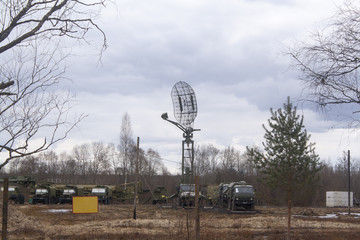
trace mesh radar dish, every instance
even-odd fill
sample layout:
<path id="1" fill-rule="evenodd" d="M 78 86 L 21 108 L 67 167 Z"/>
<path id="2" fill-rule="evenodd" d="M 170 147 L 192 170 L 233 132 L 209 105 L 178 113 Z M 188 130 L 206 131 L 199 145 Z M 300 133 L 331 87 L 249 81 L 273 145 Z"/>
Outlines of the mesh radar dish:
<path id="1" fill-rule="evenodd" d="M 197 103 L 194 90 L 192 89 L 190 85 L 185 82 L 179 81 L 173 87 L 171 94 L 173 103 L 174 113 L 175 118 L 178 122 L 180 124 L 186 128 L 192 128 L 193 122 L 197 115 Z"/>

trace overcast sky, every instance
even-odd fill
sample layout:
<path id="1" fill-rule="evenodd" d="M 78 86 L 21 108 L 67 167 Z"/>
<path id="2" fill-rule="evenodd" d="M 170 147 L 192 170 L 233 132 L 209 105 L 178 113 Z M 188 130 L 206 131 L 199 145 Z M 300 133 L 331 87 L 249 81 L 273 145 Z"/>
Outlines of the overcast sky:
<path id="1" fill-rule="evenodd" d="M 72 89 L 76 94 L 75 112 L 88 114 L 78 129 L 74 130 L 66 140 L 56 146 L 56 151 L 70 151 L 74 145 L 95 141 L 118 144 L 122 116 L 127 112 L 130 116 L 135 139 L 139 135 L 141 147 L 145 149 L 152 148 L 158 151 L 162 157 L 173 162 L 165 161 L 165 165 L 174 173 L 180 166 L 172 162 L 181 163 L 181 150 L 182 132 L 174 126 L 160 118 L 161 114 L 167 111 L 170 119 L 174 120 L 171 93 L 173 85 L 179 81 L 184 81 L 191 85 L 195 92 L 198 105 L 198 113 L 194 126 L 202 131 L 194 133 L 195 145 L 211 143 L 219 147 L 233 146 L 244 152 L 245 146 L 261 145 L 264 134 L 262 126 L 270 116 L 270 108 L 278 109 L 282 107 L 288 95 L 298 108 L 298 113 L 304 115 L 306 128 L 312 136 L 310 140 L 316 143 L 318 153 L 322 160 L 335 162 L 343 151 L 351 150 L 354 157 L 360 155 L 357 145 L 359 138 L 357 133 L 339 128 L 339 124 L 317 111 L 315 107 L 301 101 L 303 88 L 294 69 L 289 69 L 290 59 L 284 53 L 298 41 L 307 41 L 310 32 L 323 25 L 326 19 L 332 16 L 342 1 L 338 0 L 222 0 L 118 0 L 116 6 L 109 4 L 97 21 L 106 33 L 109 47 L 103 54 L 100 64 L 94 50 L 86 46 L 74 49 L 75 56 L 71 58 L 67 74 L 73 81 Z M 94 43 L 101 40 L 100 34 L 98 39 L 93 38 Z"/>

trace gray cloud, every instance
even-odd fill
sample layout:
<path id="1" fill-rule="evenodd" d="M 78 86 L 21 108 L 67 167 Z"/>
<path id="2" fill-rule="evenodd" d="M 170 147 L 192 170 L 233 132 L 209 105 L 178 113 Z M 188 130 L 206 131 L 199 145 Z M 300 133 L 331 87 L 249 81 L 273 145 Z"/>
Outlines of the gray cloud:
<path id="1" fill-rule="evenodd" d="M 181 146 L 181 132 L 160 118 L 161 113 L 168 112 L 172 118 L 171 88 L 177 81 L 187 81 L 193 88 L 197 96 L 199 112 L 194 126 L 203 130 L 194 134 L 194 141 L 201 143 L 211 142 L 220 146 L 235 145 L 241 147 L 262 142 L 263 130 L 261 126 L 270 115 L 269 108 L 280 109 L 289 95 L 305 115 L 306 125 L 310 130 L 320 134 L 327 132 L 333 122 L 326 122 L 310 105 L 298 101 L 302 96 L 303 89 L 294 72 L 288 69 L 290 61 L 283 54 L 285 48 L 297 38 L 304 38 L 317 21 L 331 15 L 335 9 L 335 5 L 324 0 L 320 1 L 218 1 L 212 0 L 178 1 L 135 1 L 118 1 L 118 10 L 108 9 L 102 14 L 103 27 L 107 34 L 109 47 L 102 57 L 100 65 L 94 50 L 88 51 L 83 47 L 74 47 L 73 53 L 77 55 L 69 64 L 68 74 L 74 81 L 74 89 L 78 96 L 77 111 L 89 113 L 80 130 L 70 136 L 78 141 L 99 140 L 106 142 L 117 142 L 122 113 L 128 112 L 132 120 L 135 134 L 141 136 L 144 145 L 158 150 L 164 157 L 173 156 Z"/>

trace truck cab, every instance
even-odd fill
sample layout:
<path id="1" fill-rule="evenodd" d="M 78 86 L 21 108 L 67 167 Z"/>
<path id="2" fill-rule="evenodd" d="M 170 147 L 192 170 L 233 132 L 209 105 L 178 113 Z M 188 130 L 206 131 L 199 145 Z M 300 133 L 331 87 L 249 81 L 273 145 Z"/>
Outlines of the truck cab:
<path id="1" fill-rule="evenodd" d="M 59 203 L 61 204 L 70 203 L 71 205 L 72 201 L 72 197 L 74 196 L 78 196 L 78 188 L 76 186 L 68 185 L 62 189 L 62 192 L 59 198 Z"/>
<path id="2" fill-rule="evenodd" d="M 254 209 L 254 190 L 252 185 L 249 185 L 242 181 L 243 182 L 236 182 L 229 185 L 229 191 L 228 189 L 229 194 L 228 207 L 229 210 L 237 210 L 238 208 L 242 208 L 252 210 Z"/>
<path id="3" fill-rule="evenodd" d="M 109 204 L 111 201 L 111 189 L 109 187 L 105 186 L 96 186 L 92 188 L 91 192 L 91 196 L 97 196 L 98 198 L 99 203 L 105 204 Z"/>
<path id="4" fill-rule="evenodd" d="M 179 206 L 185 207 L 186 206 L 195 206 L 195 184 L 180 184 L 178 196 L 178 200 Z"/>

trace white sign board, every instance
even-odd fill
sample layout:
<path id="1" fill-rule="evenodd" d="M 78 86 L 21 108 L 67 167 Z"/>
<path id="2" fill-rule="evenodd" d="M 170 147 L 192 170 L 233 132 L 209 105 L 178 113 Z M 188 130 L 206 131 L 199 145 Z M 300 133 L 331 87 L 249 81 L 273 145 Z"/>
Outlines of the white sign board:
<path id="1" fill-rule="evenodd" d="M 348 192 L 346 191 L 330 191 L 326 192 L 326 207 L 348 207 Z M 353 207 L 353 192 L 350 192 L 350 207 Z"/>

